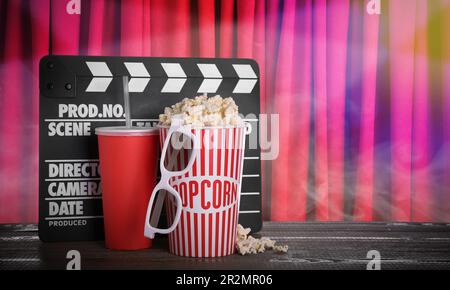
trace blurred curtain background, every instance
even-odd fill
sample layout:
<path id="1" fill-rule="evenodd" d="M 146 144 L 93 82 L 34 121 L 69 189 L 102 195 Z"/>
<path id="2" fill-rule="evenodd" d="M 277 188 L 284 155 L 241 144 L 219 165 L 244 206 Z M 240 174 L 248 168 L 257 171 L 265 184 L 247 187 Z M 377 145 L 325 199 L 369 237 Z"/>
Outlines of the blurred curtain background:
<path id="1" fill-rule="evenodd" d="M 66 8 L 70 0 L 0 0 L 0 223 L 37 222 L 38 192 L 38 62 L 46 54 L 200 57 L 240 57 L 257 59 L 261 69 L 261 108 L 263 112 L 280 114 L 280 152 L 278 160 L 263 162 L 263 206 L 265 219 L 278 221 L 305 220 L 334 221 L 345 220 L 450 221 L 450 0 L 381 0 L 381 14 L 368 14 L 366 0 L 151 0 L 81 0 L 81 14 L 68 14 Z"/>

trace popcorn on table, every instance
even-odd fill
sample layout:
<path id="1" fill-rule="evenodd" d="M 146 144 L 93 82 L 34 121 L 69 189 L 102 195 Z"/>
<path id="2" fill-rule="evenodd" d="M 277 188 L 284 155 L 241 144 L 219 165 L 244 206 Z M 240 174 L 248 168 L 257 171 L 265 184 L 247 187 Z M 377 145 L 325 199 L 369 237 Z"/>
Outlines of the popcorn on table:
<path id="1" fill-rule="evenodd" d="M 275 241 L 265 237 L 258 239 L 248 235 L 250 231 L 250 228 L 244 228 L 239 223 L 237 227 L 236 240 L 236 248 L 238 253 L 242 255 L 250 254 L 254 254 L 261 253 L 265 251 L 265 249 L 272 249 L 276 252 L 285 253 L 289 250 L 287 245 L 282 246 L 278 245 L 277 246 Z"/>
<path id="2" fill-rule="evenodd" d="M 221 126 L 225 125 L 234 126 L 243 124 L 243 120 L 238 116 L 238 107 L 231 97 L 223 98 L 218 95 L 209 98 L 205 95 L 203 96 L 198 96 L 192 99 L 186 98 L 170 107 L 166 107 L 163 114 L 159 114 L 159 120 L 162 125 L 170 126 L 172 121 L 172 117 L 175 116 L 182 119 L 184 125 L 203 126 Z"/>

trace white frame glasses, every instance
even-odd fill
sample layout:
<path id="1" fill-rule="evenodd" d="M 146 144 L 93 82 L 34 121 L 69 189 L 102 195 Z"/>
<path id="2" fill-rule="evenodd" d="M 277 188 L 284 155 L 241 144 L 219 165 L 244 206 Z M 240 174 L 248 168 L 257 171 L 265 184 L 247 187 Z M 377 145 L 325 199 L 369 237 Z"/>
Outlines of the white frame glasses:
<path id="1" fill-rule="evenodd" d="M 191 132 L 191 126 L 175 124 L 170 127 L 162 148 L 160 163 L 160 168 L 161 176 L 160 180 L 153 190 L 148 204 L 144 229 L 144 236 L 145 236 L 153 240 L 155 233 L 167 234 L 173 231 L 178 224 L 181 215 L 182 203 L 179 193 L 171 186 L 169 182 L 171 178 L 186 174 L 191 168 L 199 152 L 199 142 L 195 135 Z M 176 132 L 183 134 L 191 138 L 193 142 L 193 146 L 188 164 L 182 171 L 170 171 L 164 166 L 168 147 L 172 136 Z M 172 225 L 166 229 L 162 229 L 154 227 L 150 224 L 150 214 L 154 205 L 156 195 L 160 190 L 164 190 L 175 197 L 177 208 L 175 218 Z M 159 216 L 151 220 L 157 222 Z"/>

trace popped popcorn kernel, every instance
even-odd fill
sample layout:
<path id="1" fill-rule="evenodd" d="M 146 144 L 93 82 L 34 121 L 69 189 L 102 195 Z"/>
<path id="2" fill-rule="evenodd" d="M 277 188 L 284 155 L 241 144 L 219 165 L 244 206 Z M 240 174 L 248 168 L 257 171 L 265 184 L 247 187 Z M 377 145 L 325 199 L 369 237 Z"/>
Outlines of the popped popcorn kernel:
<path id="1" fill-rule="evenodd" d="M 287 245 L 276 245 L 276 242 L 266 237 L 263 237 L 259 239 L 253 237 L 249 234 L 251 230 L 250 228 L 245 228 L 239 224 L 237 225 L 236 240 L 236 248 L 237 252 L 241 255 L 263 253 L 267 249 L 271 249 L 279 253 L 285 253 L 289 250 Z"/>
<path id="2" fill-rule="evenodd" d="M 282 253 L 286 253 L 288 250 L 288 246 L 286 245 L 283 246 L 277 245 L 273 247 L 273 250 L 276 252 Z"/>

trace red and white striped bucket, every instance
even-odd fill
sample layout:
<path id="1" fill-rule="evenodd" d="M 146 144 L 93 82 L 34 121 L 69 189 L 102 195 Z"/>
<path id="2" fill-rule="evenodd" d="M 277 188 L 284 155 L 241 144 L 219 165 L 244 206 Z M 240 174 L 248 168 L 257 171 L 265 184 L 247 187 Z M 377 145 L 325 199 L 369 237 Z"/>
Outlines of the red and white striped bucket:
<path id="1" fill-rule="evenodd" d="M 169 248 L 171 253 L 181 256 L 194 257 L 219 257 L 233 254 L 235 249 L 236 228 L 238 221 L 241 184 L 244 158 L 245 138 L 249 127 L 245 125 L 238 127 L 221 127 L 193 128 L 192 132 L 200 145 L 199 152 L 193 166 L 185 175 L 172 178 L 169 183 L 180 195 L 182 202 L 182 213 L 178 224 L 174 231 L 169 234 Z M 166 161 L 166 168 L 176 171 L 183 169 L 188 164 L 188 150 L 173 150 L 169 145 Z M 174 221 L 176 210 L 176 203 L 171 195 L 166 195 L 166 211 L 169 225 Z M 160 131 L 161 146 L 163 144 L 169 129 L 162 127 Z"/>

